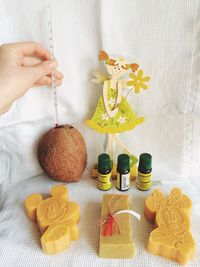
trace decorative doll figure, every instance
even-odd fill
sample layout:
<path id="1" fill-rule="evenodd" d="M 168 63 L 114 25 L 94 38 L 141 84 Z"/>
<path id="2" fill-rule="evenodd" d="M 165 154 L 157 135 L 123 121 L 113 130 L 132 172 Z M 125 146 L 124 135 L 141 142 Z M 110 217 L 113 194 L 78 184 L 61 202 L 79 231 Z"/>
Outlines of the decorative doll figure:
<path id="1" fill-rule="evenodd" d="M 137 162 L 137 158 L 134 156 L 132 154 L 119 138 L 119 133 L 121 133 L 132 129 L 144 121 L 144 117 L 137 117 L 133 110 L 126 99 L 122 94 L 122 88 L 128 87 L 126 81 L 123 77 L 132 71 L 132 74 L 138 69 L 139 65 L 137 64 L 128 64 L 125 59 L 121 57 L 114 59 L 109 58 L 108 54 L 104 51 L 100 51 L 99 59 L 105 62 L 107 71 L 111 77 L 107 78 L 96 72 L 97 79 L 92 81 L 99 83 L 103 81 L 103 96 L 101 96 L 99 100 L 94 114 L 91 119 L 86 121 L 87 125 L 94 129 L 98 132 L 108 134 L 108 152 L 113 160 L 114 155 L 113 148 L 113 140 L 117 144 L 122 151 L 130 156 L 131 160 L 131 165 L 133 165 Z M 97 81 L 100 75 L 101 81 Z M 142 81 L 140 80 L 138 83 Z"/>

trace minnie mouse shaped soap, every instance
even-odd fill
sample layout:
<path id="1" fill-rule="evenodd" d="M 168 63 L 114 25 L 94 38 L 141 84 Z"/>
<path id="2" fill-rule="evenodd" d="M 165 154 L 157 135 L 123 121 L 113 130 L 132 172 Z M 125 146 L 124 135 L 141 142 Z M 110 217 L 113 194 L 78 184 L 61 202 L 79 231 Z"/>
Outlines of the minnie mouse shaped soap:
<path id="1" fill-rule="evenodd" d="M 181 264 L 186 264 L 188 260 L 192 258 L 195 249 L 195 245 L 190 228 L 190 213 L 192 205 L 191 200 L 187 196 L 183 194 L 179 188 L 174 188 L 171 192 L 168 197 L 165 197 L 161 191 L 157 189 L 146 199 L 145 203 L 144 214 L 148 221 L 155 223 L 156 227 L 151 233 L 148 241 L 147 248 L 148 251 L 156 255 L 158 255 L 175 260 Z"/>

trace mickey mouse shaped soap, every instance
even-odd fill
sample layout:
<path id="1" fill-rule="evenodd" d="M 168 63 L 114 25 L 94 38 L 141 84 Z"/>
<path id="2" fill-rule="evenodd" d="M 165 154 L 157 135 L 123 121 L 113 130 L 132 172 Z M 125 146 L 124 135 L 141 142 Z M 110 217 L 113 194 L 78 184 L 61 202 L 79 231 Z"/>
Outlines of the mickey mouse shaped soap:
<path id="1" fill-rule="evenodd" d="M 79 237 L 79 233 L 77 225 L 80 219 L 80 208 L 78 204 L 74 202 L 69 202 L 68 197 L 68 192 L 67 188 L 63 185 L 56 185 L 51 188 L 51 194 L 52 196 L 44 200 L 40 194 L 32 194 L 26 198 L 25 203 L 25 207 L 27 215 L 32 221 L 37 221 L 38 226 L 41 233 L 41 245 L 44 252 L 48 254 L 56 254 L 66 249 L 69 245 L 72 240 L 77 240 Z"/>

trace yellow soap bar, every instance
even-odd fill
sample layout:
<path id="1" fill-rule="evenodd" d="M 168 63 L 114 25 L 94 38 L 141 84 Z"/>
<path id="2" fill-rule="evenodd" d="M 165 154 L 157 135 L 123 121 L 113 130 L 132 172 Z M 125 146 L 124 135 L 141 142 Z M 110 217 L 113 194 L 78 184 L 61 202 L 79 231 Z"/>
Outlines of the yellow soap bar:
<path id="1" fill-rule="evenodd" d="M 181 264 L 186 264 L 193 256 L 195 249 L 195 245 L 190 228 L 190 213 L 192 205 L 191 200 L 187 196 L 183 194 L 179 188 L 174 188 L 171 192 L 168 197 L 165 197 L 161 191 L 156 189 L 146 200 L 145 203 L 144 214 L 148 221 L 155 223 L 157 228 L 152 231 L 149 238 L 147 246 L 147 250 L 153 254 L 162 256 L 171 259 L 175 260 Z"/>
<path id="2" fill-rule="evenodd" d="M 133 258 L 135 254 L 135 248 L 132 237 L 132 230 L 131 215 L 127 213 L 122 213 L 115 216 L 116 225 L 114 222 L 112 234 L 107 236 L 106 228 L 108 231 L 110 227 L 106 223 L 111 213 L 114 214 L 119 211 L 124 210 L 130 210 L 130 201 L 131 199 L 129 195 L 115 194 L 105 194 L 103 196 L 101 217 L 101 221 L 106 222 L 101 224 L 100 231 L 99 253 L 99 257 L 104 258 L 111 258 L 120 259 L 129 258 Z M 115 232 L 114 230 L 115 226 Z"/>
<path id="3" fill-rule="evenodd" d="M 44 252 L 48 254 L 55 254 L 64 250 L 69 246 L 71 240 L 75 240 L 79 238 L 79 233 L 77 225 L 80 219 L 80 209 L 79 205 L 74 202 L 68 202 L 68 192 L 67 188 L 63 185 L 57 185 L 51 188 L 51 192 L 52 196 L 44 200 L 43 201 L 41 195 L 37 194 L 33 194 L 28 197 L 25 202 L 25 206 L 27 213 L 28 217 L 32 220 L 36 220 L 41 233 L 42 233 L 41 241 L 41 245 Z"/>

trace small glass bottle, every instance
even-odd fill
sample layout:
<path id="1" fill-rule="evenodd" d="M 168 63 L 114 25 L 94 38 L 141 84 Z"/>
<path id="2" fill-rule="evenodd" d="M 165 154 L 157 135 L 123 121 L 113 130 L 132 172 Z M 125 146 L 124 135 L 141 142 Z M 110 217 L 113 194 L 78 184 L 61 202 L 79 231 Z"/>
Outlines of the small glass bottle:
<path id="1" fill-rule="evenodd" d="M 108 154 L 104 153 L 98 156 L 98 188 L 101 190 L 106 191 L 110 189 L 111 189 L 112 185 L 111 180 L 111 165 L 110 156 Z"/>
<path id="2" fill-rule="evenodd" d="M 137 188 L 140 190 L 145 191 L 150 189 L 151 187 L 152 181 L 151 183 L 152 167 L 152 157 L 151 155 L 147 153 L 144 153 L 140 155 L 139 162 L 138 170 L 137 183 Z"/>
<path id="3" fill-rule="evenodd" d="M 130 157 L 126 154 L 121 154 L 118 156 L 117 167 L 117 186 L 116 186 L 118 190 L 123 191 L 127 191 L 129 189 L 130 185 Z"/>

